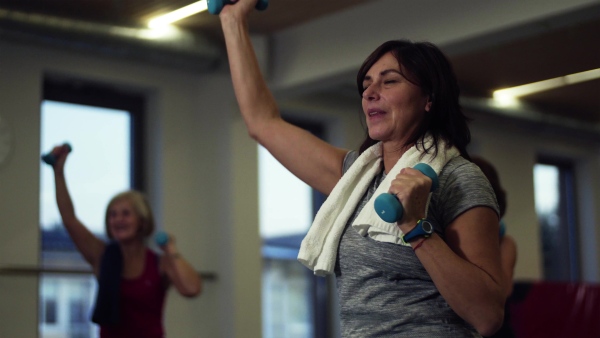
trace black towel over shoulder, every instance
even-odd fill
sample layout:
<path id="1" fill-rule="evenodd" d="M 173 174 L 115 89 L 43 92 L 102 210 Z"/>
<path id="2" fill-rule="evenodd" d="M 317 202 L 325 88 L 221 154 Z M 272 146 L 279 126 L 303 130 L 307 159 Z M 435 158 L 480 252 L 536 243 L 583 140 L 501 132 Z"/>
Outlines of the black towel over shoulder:
<path id="1" fill-rule="evenodd" d="M 92 317 L 92 321 L 100 325 L 115 325 L 119 323 L 119 300 L 120 284 L 123 262 L 121 250 L 117 242 L 111 241 L 107 245 L 101 260 L 100 270 L 98 278 L 98 290 L 94 309 Z"/>

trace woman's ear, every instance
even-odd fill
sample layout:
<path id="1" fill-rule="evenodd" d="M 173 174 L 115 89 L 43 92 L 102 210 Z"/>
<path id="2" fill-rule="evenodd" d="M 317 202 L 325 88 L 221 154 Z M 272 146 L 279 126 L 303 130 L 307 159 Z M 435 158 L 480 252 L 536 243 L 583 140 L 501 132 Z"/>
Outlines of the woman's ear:
<path id="1" fill-rule="evenodd" d="M 432 101 L 433 100 L 429 99 L 428 100 L 425 107 L 425 111 L 428 112 L 430 111 L 432 105 Z"/>
<path id="2" fill-rule="evenodd" d="M 431 94 L 427 95 L 427 102 L 425 107 L 425 111 L 428 112 L 430 111 L 435 97 L 435 94 L 433 93 L 429 93 Z"/>

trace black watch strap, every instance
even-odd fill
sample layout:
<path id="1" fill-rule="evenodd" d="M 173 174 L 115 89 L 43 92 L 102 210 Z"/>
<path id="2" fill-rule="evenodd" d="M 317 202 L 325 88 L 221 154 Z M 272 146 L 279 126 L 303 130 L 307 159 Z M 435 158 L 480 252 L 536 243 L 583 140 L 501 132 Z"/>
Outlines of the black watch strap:
<path id="1" fill-rule="evenodd" d="M 403 236 L 403 240 L 408 243 L 422 237 L 430 237 L 434 230 L 433 224 L 425 218 L 418 221 L 415 227 Z"/>

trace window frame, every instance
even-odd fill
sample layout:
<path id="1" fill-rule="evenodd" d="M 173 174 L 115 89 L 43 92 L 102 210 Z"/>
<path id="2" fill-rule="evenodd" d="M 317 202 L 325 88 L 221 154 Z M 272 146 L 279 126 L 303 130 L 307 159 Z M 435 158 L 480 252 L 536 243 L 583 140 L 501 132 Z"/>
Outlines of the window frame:
<path id="1" fill-rule="evenodd" d="M 42 99 L 40 105 L 45 101 L 52 101 L 125 111 L 129 113 L 130 128 L 129 133 L 130 154 L 129 188 L 143 192 L 145 184 L 143 168 L 144 158 L 144 141 L 145 137 L 144 118 L 146 96 L 141 92 L 134 92 L 109 84 L 54 75 L 45 75 L 42 86 Z M 40 274 L 38 290 L 39 301 L 45 306 L 48 299 L 43 299 L 41 291 L 43 276 L 68 278 L 75 277 L 74 281 L 81 283 L 91 282 L 93 277 L 92 271 L 82 271 L 80 266 L 62 266 L 60 271 L 44 272 Z M 44 310 L 38 305 L 39 316 L 38 321 L 38 335 L 42 333 L 41 330 L 44 325 L 51 331 L 62 330 L 58 317 L 59 313 L 56 313 L 55 323 L 45 323 Z M 78 332 L 86 332 L 92 323 L 89 319 L 83 323 L 78 321 L 83 317 L 78 317 L 77 323 L 73 322 L 74 318 L 67 318 L 69 327 Z M 78 310 L 82 306 L 90 306 L 89 301 L 93 302 L 94 295 L 87 295 L 93 298 L 85 300 L 80 304 L 74 304 L 72 299 L 67 300 L 66 306 L 70 307 L 68 313 L 73 314 L 71 310 Z M 40 235 L 40 256 L 44 255 L 43 240 L 44 236 Z M 58 299 L 54 303 L 55 308 L 59 304 Z M 73 246 L 73 252 L 78 252 Z M 40 257 L 43 265 L 43 258 Z"/>
<path id="2" fill-rule="evenodd" d="M 581 244 L 579 238 L 580 229 L 578 221 L 578 212 L 576 170 L 574 161 L 570 159 L 566 158 L 544 155 L 537 157 L 536 164 L 552 166 L 557 168 L 558 172 L 559 193 L 558 214 L 560 221 L 559 229 L 560 237 L 565 238 L 566 248 L 560 250 L 560 254 L 565 260 L 562 264 L 566 263 L 567 267 L 561 266 L 561 272 L 548 272 L 546 268 L 549 263 L 545 254 L 544 245 L 544 229 L 540 228 L 540 234 L 542 242 L 542 249 L 544 273 L 544 277 L 546 280 L 575 282 L 581 280 L 582 267 L 581 256 Z"/>
<path id="3" fill-rule="evenodd" d="M 130 131 L 131 139 L 131 163 L 130 161 L 131 175 L 130 180 L 132 189 L 143 191 L 145 185 L 145 181 L 143 173 L 143 164 L 145 159 L 143 143 L 145 136 L 145 131 L 143 120 L 146 100 L 143 94 L 120 89 L 113 85 L 75 79 L 69 79 L 58 77 L 49 76 L 44 79 L 43 86 L 43 100 L 49 100 L 90 106 L 129 111 L 131 119 L 131 127 Z"/>
<path id="4" fill-rule="evenodd" d="M 331 294 L 336 292 L 335 288 L 331 287 L 330 278 L 315 276 L 310 270 L 306 269 L 306 274 L 310 281 L 310 293 L 312 308 L 312 321 L 314 338 L 324 338 L 331 337 L 335 329 L 334 321 L 336 317 L 332 311 L 333 307 Z M 322 139 L 326 139 L 326 125 L 321 121 L 296 117 L 283 114 L 283 119 L 292 124 L 305 130 Z M 305 235 L 301 235 L 287 236 L 286 240 L 280 242 L 264 240 L 261 246 L 263 250 L 267 247 L 271 248 L 278 247 L 299 250 L 301 242 Z M 327 196 L 312 188 L 312 218 L 313 220 Z M 279 257 L 262 254 L 262 259 L 289 259 L 289 257 Z"/>

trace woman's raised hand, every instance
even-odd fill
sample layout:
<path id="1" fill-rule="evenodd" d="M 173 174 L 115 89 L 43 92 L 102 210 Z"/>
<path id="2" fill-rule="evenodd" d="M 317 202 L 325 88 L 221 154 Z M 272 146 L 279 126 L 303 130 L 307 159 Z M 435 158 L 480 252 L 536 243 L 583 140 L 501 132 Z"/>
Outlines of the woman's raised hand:
<path id="1" fill-rule="evenodd" d="M 220 18 L 230 17 L 234 17 L 238 19 L 244 19 L 248 16 L 250 12 L 254 10 L 258 0 L 230 0 L 234 4 L 225 5 L 219 14 Z"/>
<path id="2" fill-rule="evenodd" d="M 71 150 L 70 146 L 67 144 L 63 144 L 61 145 L 56 146 L 52 149 L 51 153 L 54 157 L 55 161 L 53 165 L 52 166 L 55 171 L 63 172 L 61 171 L 63 171 L 66 159 L 69 154 Z"/>

